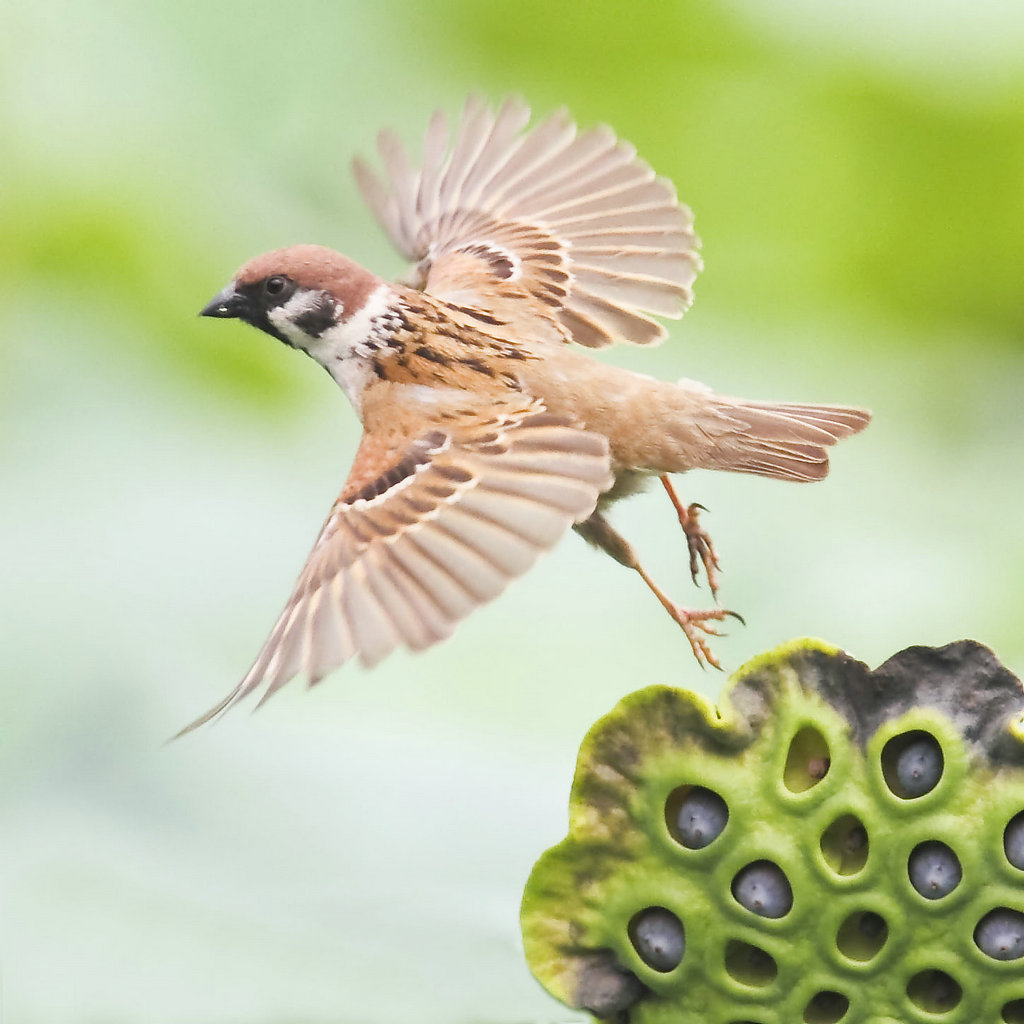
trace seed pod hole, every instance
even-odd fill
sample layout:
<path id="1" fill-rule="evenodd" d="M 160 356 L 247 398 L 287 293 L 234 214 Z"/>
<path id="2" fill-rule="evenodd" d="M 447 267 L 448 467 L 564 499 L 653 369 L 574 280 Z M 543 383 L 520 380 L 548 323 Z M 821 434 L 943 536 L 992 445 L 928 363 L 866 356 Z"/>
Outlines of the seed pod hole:
<path id="1" fill-rule="evenodd" d="M 908 860 L 908 872 L 911 883 L 919 894 L 930 900 L 940 899 L 950 894 L 960 883 L 962 876 L 962 870 L 959 859 L 951 848 L 939 841 L 929 840 L 915 847 Z"/>
<path id="2" fill-rule="evenodd" d="M 934 789 L 941 777 L 944 766 L 944 759 L 941 747 L 935 737 L 929 733 L 918 730 L 895 736 L 886 743 L 881 758 L 883 776 L 888 787 L 896 796 L 907 800 L 919 798 Z"/>
<path id="3" fill-rule="evenodd" d="M 669 972 L 679 965 L 685 952 L 685 931 L 682 923 L 674 913 L 663 907 L 649 907 L 635 914 L 628 927 L 629 937 L 641 960 L 654 970 L 663 973 Z"/>
<path id="4" fill-rule="evenodd" d="M 927 969 L 913 976 L 907 986 L 907 997 L 919 1009 L 932 1014 L 944 1014 L 954 1009 L 962 999 L 962 988 L 956 980 L 943 971 L 935 969 Z"/>
<path id="5" fill-rule="evenodd" d="M 682 786 L 673 791 L 666 803 L 666 822 L 670 833 L 675 840 L 688 849 L 702 849 L 715 840 L 724 830 L 729 818 L 728 806 L 723 798 L 712 790 L 699 786 Z"/>
<path id="6" fill-rule="evenodd" d="M 1003 1005 L 1002 1010 L 1002 1019 L 1005 1024 L 1024 1024 L 1024 998 L 1019 998 L 1010 1001 Z"/>
<path id="7" fill-rule="evenodd" d="M 784 769 L 783 781 L 787 789 L 794 793 L 802 793 L 817 785 L 829 771 L 830 763 L 830 753 L 826 740 L 820 731 L 812 726 L 805 726 L 796 733 L 791 742 Z"/>
<path id="8" fill-rule="evenodd" d="M 992 910 L 981 919 L 974 931 L 974 941 L 981 951 L 993 959 L 1004 961 L 1017 960 L 1024 956 L 1024 914 L 1004 907 L 1000 907 Z"/>
<path id="9" fill-rule="evenodd" d="M 842 954 L 850 960 L 860 963 L 866 963 L 873 959 L 881 950 L 888 938 L 888 927 L 884 919 L 874 911 L 861 910 L 848 915 L 841 925 L 837 934 L 837 946 Z"/>
<path id="10" fill-rule="evenodd" d="M 1024 870 L 1024 811 L 1021 811 L 1012 818 L 1004 831 L 1004 849 L 1006 857 L 1012 865 L 1020 870 Z"/>
<path id="11" fill-rule="evenodd" d="M 757 947 L 738 940 L 729 940 L 725 952 L 725 968 L 729 975 L 738 982 L 753 987 L 762 987 L 771 984 L 776 978 L 778 970 L 775 960 L 765 951 Z"/>
<path id="12" fill-rule="evenodd" d="M 817 993 L 808 1003 L 804 1010 L 803 1021 L 807 1024 L 835 1024 L 843 1019 L 849 1008 L 849 999 L 841 993 L 833 990 L 825 990 Z"/>
<path id="13" fill-rule="evenodd" d="M 776 919 L 784 916 L 792 909 L 793 898 L 792 889 L 784 872 L 773 862 L 766 860 L 760 860 L 751 863 L 739 871 L 733 880 L 731 887 L 732 894 L 739 904 L 757 915 L 767 918 Z"/>
<path id="14" fill-rule="evenodd" d="M 863 869 L 867 859 L 869 848 L 868 834 L 860 820 L 852 814 L 844 814 L 835 820 L 823 833 L 820 842 L 820 847 L 824 858 L 830 869 L 840 876 L 855 874 Z"/>

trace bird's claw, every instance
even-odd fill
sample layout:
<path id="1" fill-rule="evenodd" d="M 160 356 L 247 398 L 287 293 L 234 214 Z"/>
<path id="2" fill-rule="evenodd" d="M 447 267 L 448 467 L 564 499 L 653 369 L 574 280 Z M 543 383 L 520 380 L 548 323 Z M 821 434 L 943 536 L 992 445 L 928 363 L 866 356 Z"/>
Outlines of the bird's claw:
<path id="1" fill-rule="evenodd" d="M 706 637 L 720 637 L 726 635 L 713 627 L 710 622 L 722 621 L 727 617 L 733 617 L 745 624 L 741 616 L 737 613 L 724 609 L 696 610 L 675 606 L 671 611 L 673 617 L 683 630 L 699 665 L 704 669 L 709 665 L 721 671 L 722 666 L 714 653 L 711 649 Z"/>
<path id="2" fill-rule="evenodd" d="M 696 501 L 685 507 L 679 499 L 669 476 L 665 474 L 660 477 L 665 490 L 675 509 L 680 524 L 687 539 L 690 573 L 694 584 L 698 585 L 699 566 L 703 565 L 713 597 L 717 600 L 720 565 L 717 552 L 709 535 L 699 525 L 699 513 L 708 511 L 706 507 Z"/>
<path id="3" fill-rule="evenodd" d="M 718 555 L 710 536 L 699 524 L 699 512 L 708 510 L 702 505 L 695 502 L 680 511 L 679 521 L 686 537 L 689 553 L 689 566 L 691 577 L 695 585 L 699 585 L 698 575 L 700 565 L 703 565 L 712 595 L 717 599 L 720 565 Z"/>

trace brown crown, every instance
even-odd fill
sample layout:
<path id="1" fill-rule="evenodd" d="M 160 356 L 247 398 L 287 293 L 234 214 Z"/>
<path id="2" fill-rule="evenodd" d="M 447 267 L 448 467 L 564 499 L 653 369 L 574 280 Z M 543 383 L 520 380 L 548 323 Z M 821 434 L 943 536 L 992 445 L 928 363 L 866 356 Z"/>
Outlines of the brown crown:
<path id="1" fill-rule="evenodd" d="M 350 313 L 360 308 L 380 283 L 379 278 L 347 257 L 328 248 L 317 245 L 295 245 L 265 253 L 247 262 L 236 272 L 235 281 L 241 285 L 251 284 L 275 274 L 286 275 L 302 288 L 327 291 L 338 300 L 346 312 Z"/>

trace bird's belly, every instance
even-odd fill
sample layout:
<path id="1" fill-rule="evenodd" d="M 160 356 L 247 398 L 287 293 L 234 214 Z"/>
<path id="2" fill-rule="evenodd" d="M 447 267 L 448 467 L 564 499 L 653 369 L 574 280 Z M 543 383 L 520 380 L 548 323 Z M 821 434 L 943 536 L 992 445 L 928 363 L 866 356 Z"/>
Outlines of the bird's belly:
<path id="1" fill-rule="evenodd" d="M 629 469 L 620 469 L 614 473 L 614 482 L 611 488 L 602 494 L 598 503 L 598 509 L 602 510 L 618 501 L 628 497 L 645 489 L 653 478 L 653 473 Z"/>

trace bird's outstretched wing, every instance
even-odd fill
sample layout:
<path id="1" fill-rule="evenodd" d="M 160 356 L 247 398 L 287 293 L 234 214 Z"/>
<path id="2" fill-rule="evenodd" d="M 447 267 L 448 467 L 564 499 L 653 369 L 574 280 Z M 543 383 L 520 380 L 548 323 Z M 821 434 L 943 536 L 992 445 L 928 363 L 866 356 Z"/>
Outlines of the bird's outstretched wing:
<path id="1" fill-rule="evenodd" d="M 422 430 L 396 445 L 390 438 L 385 446 L 393 453 L 381 473 L 380 440 L 365 434 L 349 479 L 320 534 L 282 614 L 247 675 L 223 701 L 181 732 L 180 736 L 215 717 L 259 687 L 265 689 L 261 702 L 300 672 L 312 683 L 354 656 L 370 666 L 399 646 L 421 650 L 449 636 L 460 619 L 496 596 L 560 538 L 570 525 L 591 515 L 599 494 L 611 484 L 607 442 L 602 436 L 580 430 L 536 403 L 517 409 L 458 416 Z"/>
<path id="2" fill-rule="evenodd" d="M 416 285 L 447 301 L 499 311 L 516 292 L 531 295 L 539 312 L 557 321 L 563 336 L 589 347 L 604 347 L 620 340 L 646 345 L 663 339 L 665 328 L 648 314 L 677 318 L 691 305 L 691 285 L 701 267 L 690 211 L 678 202 L 672 182 L 658 177 L 630 146 L 604 125 L 581 133 L 563 109 L 526 132 L 530 109 L 519 99 L 507 99 L 495 113 L 478 97 L 470 97 L 449 148 L 449 126 L 442 112 L 435 113 L 428 130 L 421 167 L 412 167 L 395 135 L 383 131 L 378 140 L 386 177 L 381 179 L 359 158 L 353 167 L 363 195 L 400 251 L 416 263 Z"/>

